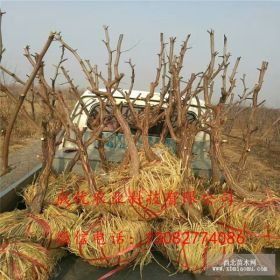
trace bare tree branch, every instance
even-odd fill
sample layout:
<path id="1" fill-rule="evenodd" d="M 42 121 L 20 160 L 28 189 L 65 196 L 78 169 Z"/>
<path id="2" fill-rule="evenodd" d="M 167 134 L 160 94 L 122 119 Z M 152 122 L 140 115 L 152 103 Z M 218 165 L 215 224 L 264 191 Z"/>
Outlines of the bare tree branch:
<path id="1" fill-rule="evenodd" d="M 41 66 L 42 60 L 44 56 L 51 44 L 54 38 L 55 34 L 56 33 L 51 33 L 48 39 L 38 57 L 38 59 L 34 68 L 29 78 L 25 84 L 25 85 L 20 96 L 20 99 L 15 109 L 14 115 L 12 117 L 7 128 L 7 130 L 4 139 L 2 154 L 3 162 L 2 173 L 4 173 L 8 172 L 9 168 L 8 167 L 8 160 L 9 146 L 11 134 L 16 120 L 21 107 L 28 91 L 32 85 L 33 81 L 35 78 Z"/>

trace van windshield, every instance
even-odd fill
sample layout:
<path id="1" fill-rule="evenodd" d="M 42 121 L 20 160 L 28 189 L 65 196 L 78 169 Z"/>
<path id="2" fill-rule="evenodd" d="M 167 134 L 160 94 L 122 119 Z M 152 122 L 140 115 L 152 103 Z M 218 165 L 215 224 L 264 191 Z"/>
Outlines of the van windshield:
<path id="1" fill-rule="evenodd" d="M 113 114 L 112 106 L 107 104 L 104 108 L 104 115 L 105 123 L 104 132 L 112 132 L 116 130 L 119 126 L 119 125 Z M 120 106 L 121 112 L 127 121 L 130 127 L 132 133 L 135 134 L 137 130 L 135 126 L 131 112 L 127 104 L 122 103 Z M 159 137 L 163 129 L 164 124 L 164 120 L 161 120 L 154 126 L 149 129 L 149 136 L 155 136 Z M 96 104 L 91 108 L 90 113 L 91 119 L 88 119 L 87 124 L 88 128 L 92 129 L 91 125 L 92 121 L 98 117 L 100 108 L 100 104 Z M 198 118 L 195 113 L 191 111 L 187 111 L 187 117 L 188 122 L 192 122 Z M 144 110 L 144 106 L 134 105 L 135 110 L 138 115 Z M 176 113 L 174 113 L 172 117 L 171 121 L 174 127 L 176 126 Z M 161 108 L 160 113 L 165 110 Z M 169 133 L 167 137 L 170 137 Z"/>

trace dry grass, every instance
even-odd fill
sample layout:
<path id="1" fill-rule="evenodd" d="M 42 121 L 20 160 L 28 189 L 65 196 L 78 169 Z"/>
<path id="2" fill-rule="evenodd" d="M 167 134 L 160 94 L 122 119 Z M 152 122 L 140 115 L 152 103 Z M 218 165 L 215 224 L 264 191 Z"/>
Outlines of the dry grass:
<path id="1" fill-rule="evenodd" d="M 189 220 L 175 220 L 167 219 L 159 223 L 155 223 L 155 230 L 162 234 L 170 234 L 179 233 L 181 238 L 177 241 L 167 242 L 167 240 L 158 243 L 157 247 L 173 264 L 177 269 L 177 271 L 183 271 L 187 270 L 196 273 L 200 273 L 210 267 L 222 261 L 225 256 L 233 253 L 234 246 L 231 244 L 226 244 L 222 245 L 218 242 L 216 243 L 207 241 L 213 234 L 218 234 L 223 228 L 218 226 L 209 220 L 205 218 L 198 222 L 192 222 Z M 204 232 L 208 234 L 205 240 L 203 234 L 198 235 L 194 242 L 194 235 L 190 234 L 193 232 L 197 233 Z"/>
<path id="2" fill-rule="evenodd" d="M 96 266 L 107 267 L 119 265 L 126 265 L 133 262 L 141 267 L 145 264 L 150 261 L 150 245 L 148 241 L 148 233 L 151 232 L 151 228 L 149 224 L 143 221 L 133 222 L 110 214 L 98 215 L 94 215 L 91 213 L 84 213 L 79 218 L 75 226 L 70 232 L 70 239 L 69 250 L 82 258 L 91 264 Z"/>
<path id="3" fill-rule="evenodd" d="M 280 198 L 274 193 L 270 193 L 270 195 L 265 201 L 242 201 L 234 197 L 233 205 L 225 207 L 220 200 L 211 206 L 212 217 L 230 228 L 235 232 L 241 232 L 245 237 L 245 244 L 236 245 L 238 249 L 242 248 L 254 253 L 260 253 L 264 247 L 280 248 L 280 218 L 279 214 L 280 208 Z"/>
<path id="4" fill-rule="evenodd" d="M 29 139 L 39 139 L 41 135 L 41 131 L 37 128 L 31 124 L 30 120 L 25 117 L 21 110 L 15 123 L 11 138 L 10 150 L 14 151 L 25 146 L 28 142 Z M 15 103 L 10 99 L 3 93 L 1 93 L 0 98 L 0 147 L 2 147 L 3 136 L 5 133 L 8 124 L 14 112 L 15 107 Z M 34 114 L 33 116 L 31 103 L 26 100 L 32 101 L 31 100 L 30 92 L 29 92 L 24 102 L 23 107 L 36 122 L 40 128 L 42 118 L 45 114 L 42 103 L 39 99 L 39 95 L 35 93 L 34 106 Z M 61 88 L 61 91 L 63 94 L 66 102 L 71 109 L 73 108 L 76 102 L 66 88 Z M 16 99 L 18 99 L 18 97 L 21 92 L 21 88 L 17 86 L 13 85 L 7 86 Z"/>
<path id="5" fill-rule="evenodd" d="M 180 216 L 179 210 L 170 203 L 170 197 L 180 191 L 182 181 L 181 170 L 181 163 L 174 154 L 169 151 L 167 147 L 161 145 L 157 145 L 152 148 L 157 154 L 161 160 L 157 162 L 148 162 L 145 157 L 143 149 L 139 151 L 141 169 L 139 176 L 135 176 L 130 179 L 128 166 L 119 165 L 114 169 L 110 171 L 107 178 L 102 180 L 98 177 L 98 191 L 104 195 L 103 199 L 106 203 L 96 205 L 92 198 L 88 195 L 87 200 L 93 202 L 83 206 L 87 209 L 95 212 L 102 211 L 108 211 L 132 220 L 150 220 L 168 215 L 174 216 Z M 88 186 L 86 182 L 80 186 L 80 191 L 89 194 Z M 118 203 L 115 202 L 117 197 L 121 198 Z"/>
<path id="6" fill-rule="evenodd" d="M 43 204 L 43 208 L 47 208 L 50 205 L 54 205 L 57 207 L 73 212 L 77 212 L 79 208 L 79 192 L 78 194 L 79 184 L 84 181 L 82 177 L 74 174 L 61 174 L 58 176 L 54 176 L 50 177 L 48 187 L 44 199 Z M 35 183 L 28 186 L 25 190 L 23 195 L 27 209 L 31 204 L 38 191 L 38 185 L 39 184 Z"/>
<path id="7" fill-rule="evenodd" d="M 54 248 L 62 246 L 67 244 L 61 244 L 61 240 L 59 239 L 59 235 L 63 232 L 68 231 L 74 224 L 77 218 L 75 214 L 69 212 L 63 209 L 57 208 L 51 205 L 41 214 L 37 215 L 32 214 L 27 212 L 27 210 L 15 210 L 11 212 L 5 212 L 0 214 L 0 237 L 7 239 L 17 239 L 36 242 L 41 244 L 49 248 Z"/>
<path id="8" fill-rule="evenodd" d="M 0 280 L 21 279 L 30 279 L 45 280 L 49 279 L 56 264 L 59 259 L 65 255 L 65 251 L 61 249 L 54 249 L 48 250 L 40 245 L 35 243 L 18 241 L 4 241 L 0 243 Z"/>
<path id="9" fill-rule="evenodd" d="M 280 177 L 279 175 L 280 171 L 280 141 L 278 144 L 268 149 L 264 143 L 259 143 L 253 147 L 251 152 L 248 158 L 247 164 L 247 168 L 241 178 L 242 182 L 247 185 L 251 182 L 262 191 L 268 186 L 272 187 L 275 191 L 279 191 Z M 237 170 L 238 166 L 238 162 L 241 154 L 241 149 L 243 144 L 242 140 L 235 138 L 228 138 L 228 143 L 224 145 L 224 148 L 223 148 L 225 156 L 232 170 Z"/>
<path id="10" fill-rule="evenodd" d="M 261 189 L 268 186 L 272 187 L 279 192 L 280 176 L 279 177 L 280 169 L 280 123 L 276 124 L 270 131 L 269 128 L 274 121 L 280 116 L 280 109 L 274 109 L 262 107 L 257 110 L 255 124 L 258 128 L 256 132 L 252 134 L 252 143 L 253 145 L 248 157 L 247 168 L 241 179 L 244 182 L 253 182 Z M 223 136 L 228 140 L 228 144 L 224 144 L 224 151 L 227 161 L 233 170 L 238 169 L 238 163 L 244 144 L 242 138 L 243 132 L 246 128 L 248 123 L 248 117 L 250 112 L 248 109 L 234 117 L 234 124 L 229 136 L 227 135 Z"/>
<path id="11" fill-rule="evenodd" d="M 20 113 L 14 127 L 11 138 L 11 151 L 13 151 L 26 145 L 28 139 L 33 139 L 39 137 L 40 133 L 41 132 L 35 129 L 33 125 L 29 123 L 21 112 Z M 9 120 L 10 120 L 15 109 L 15 105 L 6 97 L 0 97 L 0 132 L 1 130 L 0 139 L 1 148 L 2 146 L 1 141 L 3 140 L 3 136 L 7 127 Z"/>

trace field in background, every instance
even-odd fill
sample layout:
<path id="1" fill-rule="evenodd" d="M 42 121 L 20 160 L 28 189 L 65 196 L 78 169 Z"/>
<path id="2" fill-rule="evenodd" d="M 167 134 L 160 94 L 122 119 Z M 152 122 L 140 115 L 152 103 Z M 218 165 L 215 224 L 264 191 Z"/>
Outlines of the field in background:
<path id="1" fill-rule="evenodd" d="M 253 145 L 247 164 L 248 170 L 244 175 L 244 179 L 252 177 L 254 182 L 262 188 L 269 186 L 279 190 L 280 182 L 280 123 L 278 123 L 270 129 L 272 124 L 280 115 L 280 109 L 274 109 L 263 107 L 258 109 L 256 116 L 256 125 L 258 129 L 254 134 L 252 139 Z M 237 168 L 238 162 L 243 146 L 243 137 L 242 139 L 243 132 L 246 127 L 249 116 L 249 109 L 243 111 L 235 117 L 235 120 L 232 128 L 229 134 L 224 135 L 228 142 L 224 146 L 224 152 L 226 157 L 231 164 L 231 167 Z M 226 123 L 225 127 L 227 127 Z"/>
<path id="2" fill-rule="evenodd" d="M 41 135 L 41 131 L 32 125 L 30 121 L 28 121 L 24 115 L 21 110 L 17 119 L 12 133 L 10 151 L 12 152 L 25 146 L 32 140 L 36 139 L 40 140 Z M 0 145 L 2 148 L 3 135 L 5 131 L 8 124 L 8 121 L 11 117 L 13 113 L 15 108 L 15 104 L 4 94 L 0 93 L 0 133 L 1 131 L 0 140 Z M 31 115 L 36 122 L 40 125 L 43 116 L 42 103 L 41 105 L 35 96 L 34 99 L 33 106 L 31 103 L 32 97 L 27 95 L 27 101 L 25 101 L 24 106 L 25 110 Z M 64 98 L 71 110 L 76 102 L 71 93 L 64 89 L 62 89 Z M 19 94 L 18 88 L 14 86 L 8 87 L 16 98 Z"/>

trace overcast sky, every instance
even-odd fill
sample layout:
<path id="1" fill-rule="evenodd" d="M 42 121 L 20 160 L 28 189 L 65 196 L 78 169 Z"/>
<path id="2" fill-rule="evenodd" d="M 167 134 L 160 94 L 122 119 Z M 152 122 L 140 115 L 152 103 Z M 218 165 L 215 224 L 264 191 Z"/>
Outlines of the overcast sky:
<path id="1" fill-rule="evenodd" d="M 26 45 L 30 45 L 33 52 L 39 52 L 47 38 L 50 31 L 60 31 L 64 38 L 73 48 L 77 48 L 80 55 L 98 65 L 103 69 L 106 61 L 106 51 L 102 41 L 104 37 L 102 26 L 109 25 L 112 39 L 112 43 L 116 43 L 119 34 L 124 33 L 123 49 L 131 49 L 122 55 L 120 67 L 127 77 L 122 85 L 125 89 L 130 75 L 127 66 L 124 62 L 131 58 L 136 66 L 136 80 L 135 89 L 148 90 L 149 84 L 154 78 L 159 48 L 159 37 L 160 31 L 164 33 L 166 40 L 171 36 L 175 36 L 179 45 L 189 32 L 191 36 L 190 43 L 191 48 L 188 53 L 183 73 L 186 78 L 190 73 L 204 70 L 209 62 L 209 36 L 207 32 L 211 28 L 215 30 L 216 48 L 221 54 L 223 41 L 223 34 L 227 35 L 232 64 L 238 55 L 242 57 L 238 75 L 239 79 L 246 72 L 249 86 L 253 86 L 258 76 L 257 70 L 263 60 L 269 61 L 269 65 L 261 97 L 267 100 L 267 106 L 280 107 L 280 2 L 207 2 L 167 1 L 163 2 L 141 1 L 101 1 L 74 1 L 70 2 L 60 1 L 38 2 L 14 1 L 1 1 L 0 7 L 5 13 L 2 26 L 5 51 L 2 63 L 23 78 L 30 72 L 30 66 L 23 55 L 23 49 Z M 71 55 L 67 53 L 66 57 L 70 59 L 65 65 L 75 79 L 75 83 L 81 87 L 86 87 L 87 85 L 81 70 Z M 58 44 L 54 44 L 45 60 L 47 64 L 46 74 L 52 77 L 54 70 L 53 64 L 57 62 L 60 54 Z M 239 86 L 236 91 L 241 90 Z"/>

